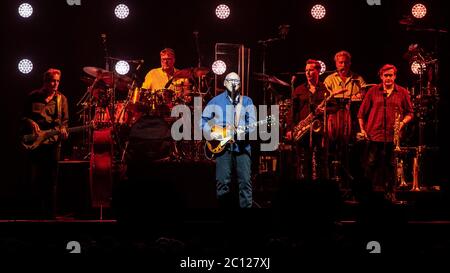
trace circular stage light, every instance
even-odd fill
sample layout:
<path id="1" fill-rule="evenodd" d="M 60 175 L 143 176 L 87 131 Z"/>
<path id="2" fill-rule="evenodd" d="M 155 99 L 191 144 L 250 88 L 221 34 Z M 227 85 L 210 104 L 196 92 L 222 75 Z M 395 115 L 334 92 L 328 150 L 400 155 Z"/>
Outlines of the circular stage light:
<path id="1" fill-rule="evenodd" d="M 221 60 L 216 60 L 212 65 L 212 69 L 213 73 L 217 75 L 221 75 L 224 74 L 227 68 L 225 62 L 224 62 Z"/>
<path id="2" fill-rule="evenodd" d="M 420 75 L 424 73 L 422 72 L 426 69 L 426 65 L 424 64 L 422 64 L 416 61 L 414 61 L 411 65 L 411 69 L 412 73 L 416 75 Z"/>
<path id="3" fill-rule="evenodd" d="M 118 61 L 115 66 L 115 68 L 116 72 L 120 75 L 124 75 L 128 73 L 130 69 L 130 65 L 125 61 Z"/>
<path id="4" fill-rule="evenodd" d="M 229 17 L 230 13 L 230 8 L 226 5 L 222 4 L 218 6 L 217 7 L 215 11 L 216 15 L 219 19 L 225 19 Z"/>
<path id="5" fill-rule="evenodd" d="M 33 12 L 33 7 L 28 3 L 23 3 L 19 6 L 18 11 L 19 15 L 24 18 L 27 18 L 31 16 Z"/>
<path id="6" fill-rule="evenodd" d="M 317 4 L 319 5 L 314 5 L 311 10 L 311 14 L 314 19 L 323 19 L 325 17 L 326 11 L 325 7 L 321 5 Z"/>
<path id="7" fill-rule="evenodd" d="M 412 7 L 411 11 L 412 15 L 416 18 L 420 19 L 424 17 L 426 17 L 425 16 L 427 12 L 426 6 L 422 4 L 416 4 Z"/>
<path id="8" fill-rule="evenodd" d="M 130 11 L 128 7 L 129 6 L 127 6 L 123 4 L 120 4 L 116 6 L 114 12 L 117 18 L 122 19 L 124 19 L 128 17 Z"/>
<path id="9" fill-rule="evenodd" d="M 320 64 L 321 68 L 319 74 L 322 75 L 326 70 L 326 65 L 323 61 L 319 60 L 318 61 Z"/>
<path id="10" fill-rule="evenodd" d="M 31 72 L 33 68 L 33 64 L 30 60 L 26 59 L 23 59 L 19 61 L 18 65 L 18 69 L 21 73 L 26 74 L 30 73 Z"/>

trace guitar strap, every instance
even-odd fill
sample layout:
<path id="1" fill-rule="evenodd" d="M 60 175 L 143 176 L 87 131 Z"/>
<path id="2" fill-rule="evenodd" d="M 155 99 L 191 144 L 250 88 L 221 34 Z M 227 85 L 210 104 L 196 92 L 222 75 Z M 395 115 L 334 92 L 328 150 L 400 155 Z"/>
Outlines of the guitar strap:
<path id="1" fill-rule="evenodd" d="M 56 93 L 57 98 L 56 96 L 57 112 L 57 116 L 60 129 L 62 126 L 62 111 L 61 100 L 61 96 L 58 91 L 57 95 Z"/>
<path id="2" fill-rule="evenodd" d="M 241 113 L 243 96 L 241 95 L 239 99 L 239 101 L 236 107 L 235 116 L 235 128 L 238 128 L 240 119 L 240 113 Z"/>
<path id="3" fill-rule="evenodd" d="M 61 96 L 59 92 L 57 92 L 56 95 L 56 104 L 57 112 L 58 126 L 60 130 L 62 127 L 62 109 Z M 61 157 L 61 151 L 62 143 L 59 138 L 57 147 L 56 156 L 56 160 L 58 160 L 59 161 Z"/>

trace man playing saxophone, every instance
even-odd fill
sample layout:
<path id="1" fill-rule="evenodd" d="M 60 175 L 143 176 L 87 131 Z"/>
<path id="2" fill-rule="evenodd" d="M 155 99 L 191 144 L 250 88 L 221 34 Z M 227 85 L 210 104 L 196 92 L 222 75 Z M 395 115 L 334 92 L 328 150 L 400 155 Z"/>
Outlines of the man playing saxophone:
<path id="1" fill-rule="evenodd" d="M 302 180 L 316 180 L 320 178 L 324 178 L 327 174 L 326 169 L 324 147 L 322 129 L 322 119 L 323 108 L 317 106 L 321 105 L 329 93 L 323 83 L 319 81 L 320 63 L 315 60 L 310 59 L 306 61 L 305 73 L 307 82 L 295 88 L 292 94 L 292 106 L 290 118 L 288 125 L 291 129 L 287 132 L 286 137 L 295 143 L 295 178 Z"/>
<path id="2" fill-rule="evenodd" d="M 365 176 L 371 181 L 373 190 L 384 191 L 386 198 L 391 201 L 395 201 L 394 185 L 395 179 L 395 167 L 393 155 L 394 145 L 399 145 L 399 139 L 401 130 L 413 117 L 413 109 L 408 90 L 395 83 L 397 69 L 394 65 L 386 64 L 380 69 L 379 73 L 382 83 L 371 88 L 365 96 L 358 113 L 358 119 L 360 127 L 360 131 L 359 135 L 369 140 L 368 152 L 365 167 Z"/>

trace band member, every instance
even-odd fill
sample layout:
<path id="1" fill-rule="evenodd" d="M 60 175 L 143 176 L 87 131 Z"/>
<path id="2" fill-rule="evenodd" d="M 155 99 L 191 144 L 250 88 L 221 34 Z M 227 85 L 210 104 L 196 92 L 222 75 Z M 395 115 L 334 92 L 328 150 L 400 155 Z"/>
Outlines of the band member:
<path id="1" fill-rule="evenodd" d="M 336 71 L 325 78 L 324 83 L 328 90 L 334 92 L 339 91 L 345 89 L 345 92 L 341 92 L 333 97 L 335 98 L 345 98 L 350 99 L 353 101 L 361 101 L 363 97 L 362 89 L 366 84 L 363 78 L 359 75 L 350 70 L 351 64 L 351 56 L 349 52 L 345 51 L 341 51 L 336 53 L 334 58 L 336 69 Z"/>
<path id="2" fill-rule="evenodd" d="M 244 138 L 252 131 L 239 129 L 243 126 L 256 122 L 255 108 L 252 101 L 249 97 L 243 95 L 239 93 L 241 82 L 240 77 L 235 72 L 231 72 L 226 76 L 224 81 L 225 91 L 211 99 L 203 111 L 201 124 L 204 134 L 207 139 L 224 140 L 225 136 L 211 128 L 217 126 L 228 129 L 233 138 L 237 140 L 227 144 L 223 152 L 216 157 L 216 192 L 220 207 L 226 207 L 230 206 L 231 194 L 230 185 L 232 181 L 232 176 L 233 170 L 235 170 L 239 186 L 239 204 L 241 208 L 250 208 L 252 205 L 251 162 L 251 148 L 249 143 Z"/>
<path id="3" fill-rule="evenodd" d="M 413 116 L 413 108 L 408 91 L 395 83 L 397 69 L 394 65 L 386 64 L 380 69 L 379 73 L 382 83 L 369 89 L 363 101 L 358 113 L 358 119 L 361 130 L 360 135 L 369 140 L 369 145 L 366 166 L 365 175 L 372 183 L 373 189 L 380 189 L 384 191 L 388 199 L 395 201 L 394 186 L 393 139 L 395 131 L 399 134 L 404 126 L 412 120 Z"/>
<path id="4" fill-rule="evenodd" d="M 174 67 L 176 58 L 174 49 L 168 48 L 164 48 L 160 53 L 161 67 L 152 69 L 146 74 L 145 79 L 142 85 L 143 89 L 149 90 L 152 92 L 162 92 L 161 96 L 163 97 L 164 103 L 170 103 L 175 96 L 180 97 L 184 96 L 186 94 L 181 94 L 182 91 L 184 93 L 190 89 L 188 86 L 191 84 L 187 78 L 191 75 L 177 75 L 176 73 L 180 71 L 180 70 Z"/>
<path id="5" fill-rule="evenodd" d="M 352 105 L 356 105 L 360 103 L 364 95 L 363 93 L 366 83 L 362 77 L 350 70 L 351 64 L 351 56 L 349 52 L 345 51 L 340 51 L 335 54 L 334 60 L 337 71 L 325 78 L 324 83 L 327 89 L 335 95 L 328 105 L 330 106 L 328 114 L 327 130 L 329 143 L 330 153 L 333 162 L 339 164 L 333 166 L 337 169 L 340 169 L 335 166 L 342 166 L 347 170 L 349 164 L 348 145 L 351 139 L 359 130 L 357 121 L 356 112 L 359 107 L 352 113 Z M 339 180 L 343 179 L 339 176 L 340 171 L 334 171 L 332 179 Z"/>
<path id="6" fill-rule="evenodd" d="M 324 161 L 324 145 L 322 132 L 313 132 L 317 130 L 323 131 L 319 127 L 323 125 L 321 115 L 324 109 L 317 109 L 329 93 L 323 83 L 319 81 L 320 63 L 315 60 L 310 59 L 306 61 L 305 73 L 307 82 L 297 87 L 292 93 L 292 122 L 289 122 L 291 128 L 298 126 L 301 121 L 304 121 L 312 112 L 315 117 L 315 124 L 307 123 L 311 125 L 296 147 L 296 164 L 295 179 L 301 179 L 314 180 L 322 178 L 326 178 L 327 174 L 326 165 Z M 287 132 L 287 139 L 295 138 L 295 130 L 291 130 Z"/>
<path id="7" fill-rule="evenodd" d="M 61 70 L 51 68 L 44 73 L 43 83 L 42 87 L 29 93 L 25 107 L 24 116 L 23 120 L 26 126 L 30 128 L 35 135 L 42 134 L 43 130 L 55 129 L 60 131 L 60 135 L 56 135 L 45 139 L 41 142 L 36 142 L 28 146 L 30 163 L 31 181 L 31 187 L 33 198 L 42 217 L 50 218 L 54 216 L 54 205 L 57 162 L 60 156 L 60 138 L 65 139 L 68 137 L 67 127 L 69 118 L 67 98 L 58 90 L 61 77 Z"/>

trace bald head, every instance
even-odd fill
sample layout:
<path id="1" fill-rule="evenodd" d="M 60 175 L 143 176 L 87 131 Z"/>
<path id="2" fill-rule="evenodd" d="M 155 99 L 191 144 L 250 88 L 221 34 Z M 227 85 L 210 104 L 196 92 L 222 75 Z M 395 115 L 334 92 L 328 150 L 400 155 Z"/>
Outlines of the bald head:
<path id="1" fill-rule="evenodd" d="M 234 72 L 230 72 L 232 73 L 227 74 L 224 81 L 224 85 L 228 91 L 232 92 L 233 91 L 237 91 L 240 87 L 240 82 L 241 84 L 240 78 L 238 74 Z"/>

